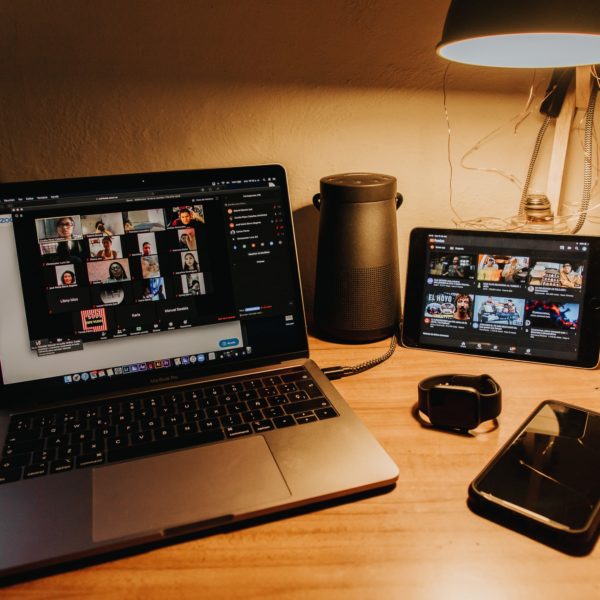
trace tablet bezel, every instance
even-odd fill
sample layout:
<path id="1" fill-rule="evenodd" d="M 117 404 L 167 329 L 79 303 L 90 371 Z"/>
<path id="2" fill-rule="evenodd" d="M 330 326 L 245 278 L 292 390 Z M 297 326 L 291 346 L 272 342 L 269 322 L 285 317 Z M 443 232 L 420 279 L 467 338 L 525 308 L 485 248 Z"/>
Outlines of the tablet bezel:
<path id="1" fill-rule="evenodd" d="M 599 365 L 600 339 L 598 332 L 600 325 L 600 237 L 592 236 L 551 235 L 547 234 L 432 228 L 419 227 L 411 230 L 405 286 L 402 334 L 401 338 L 402 344 L 406 347 L 523 361 L 593 369 Z M 567 243 L 575 241 L 589 243 L 588 262 L 584 292 L 579 315 L 579 320 L 582 324 L 578 357 L 573 360 L 542 356 L 519 354 L 501 351 L 471 348 L 449 347 L 427 343 L 421 336 L 424 320 L 424 294 L 428 270 L 426 246 L 431 236 L 450 236 L 481 237 L 483 242 L 490 237 L 512 239 L 518 242 L 525 238 L 537 240 L 563 241 Z"/>

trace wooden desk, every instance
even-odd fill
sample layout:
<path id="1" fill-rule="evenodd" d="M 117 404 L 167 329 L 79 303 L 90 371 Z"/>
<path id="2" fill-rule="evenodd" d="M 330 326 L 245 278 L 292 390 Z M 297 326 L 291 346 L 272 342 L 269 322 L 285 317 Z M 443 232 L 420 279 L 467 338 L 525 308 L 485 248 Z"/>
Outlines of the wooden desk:
<path id="1" fill-rule="evenodd" d="M 365 373 L 335 382 L 336 386 L 397 463 L 401 472 L 397 487 L 390 493 L 148 551 L 140 554 L 0 589 L 0 598 L 98 597 L 257 598 L 468 598 L 576 598 L 580 600 L 600 597 L 600 546 L 586 557 L 571 557 L 472 514 L 466 505 L 467 485 L 501 445 L 540 401 L 553 397 L 600 411 L 600 371 L 590 371 L 400 349 L 389 361 Z M 492 374 L 502 386 L 504 405 L 499 428 L 488 434 L 470 438 L 423 429 L 411 416 L 418 381 L 427 375 L 455 371 Z M 342 346 L 311 340 L 314 359 L 322 366 L 354 364 L 384 352 L 387 342 L 363 346 Z"/>

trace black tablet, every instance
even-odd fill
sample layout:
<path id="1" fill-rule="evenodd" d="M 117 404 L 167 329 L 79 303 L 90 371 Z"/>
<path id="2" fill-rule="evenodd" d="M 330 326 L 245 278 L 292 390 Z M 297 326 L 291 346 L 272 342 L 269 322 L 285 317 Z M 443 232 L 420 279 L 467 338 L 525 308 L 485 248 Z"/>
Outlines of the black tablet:
<path id="1" fill-rule="evenodd" d="M 588 368 L 596 368 L 599 358 L 600 301 L 600 237 L 418 228 L 411 231 L 406 283 L 402 343 L 409 347 L 464 353 Z"/>

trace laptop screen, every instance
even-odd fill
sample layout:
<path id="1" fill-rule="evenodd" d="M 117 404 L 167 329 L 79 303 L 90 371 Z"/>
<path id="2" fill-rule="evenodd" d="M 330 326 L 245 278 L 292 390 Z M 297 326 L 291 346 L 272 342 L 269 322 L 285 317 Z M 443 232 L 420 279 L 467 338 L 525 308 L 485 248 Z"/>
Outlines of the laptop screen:
<path id="1" fill-rule="evenodd" d="M 42 383 L 49 398 L 179 380 L 269 363 L 275 359 L 306 355 L 307 344 L 285 172 L 279 165 L 207 171 L 187 171 L 0 185 L 0 251 L 3 257 L 0 267 L 3 292 L 0 296 L 0 365 L 4 390 L 17 391 Z"/>

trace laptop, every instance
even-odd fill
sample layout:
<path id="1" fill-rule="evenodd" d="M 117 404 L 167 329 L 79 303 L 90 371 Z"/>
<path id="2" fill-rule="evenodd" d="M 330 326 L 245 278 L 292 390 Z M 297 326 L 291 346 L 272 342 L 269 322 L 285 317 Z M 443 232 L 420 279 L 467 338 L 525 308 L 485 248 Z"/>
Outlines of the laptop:
<path id="1" fill-rule="evenodd" d="M 396 466 L 309 357 L 286 174 L 280 165 L 138 174 L 0 185 L 0 333 L 2 461 L 0 467 L 0 575 L 4 576 L 187 534 L 346 495 L 393 485 L 399 474 Z"/>

